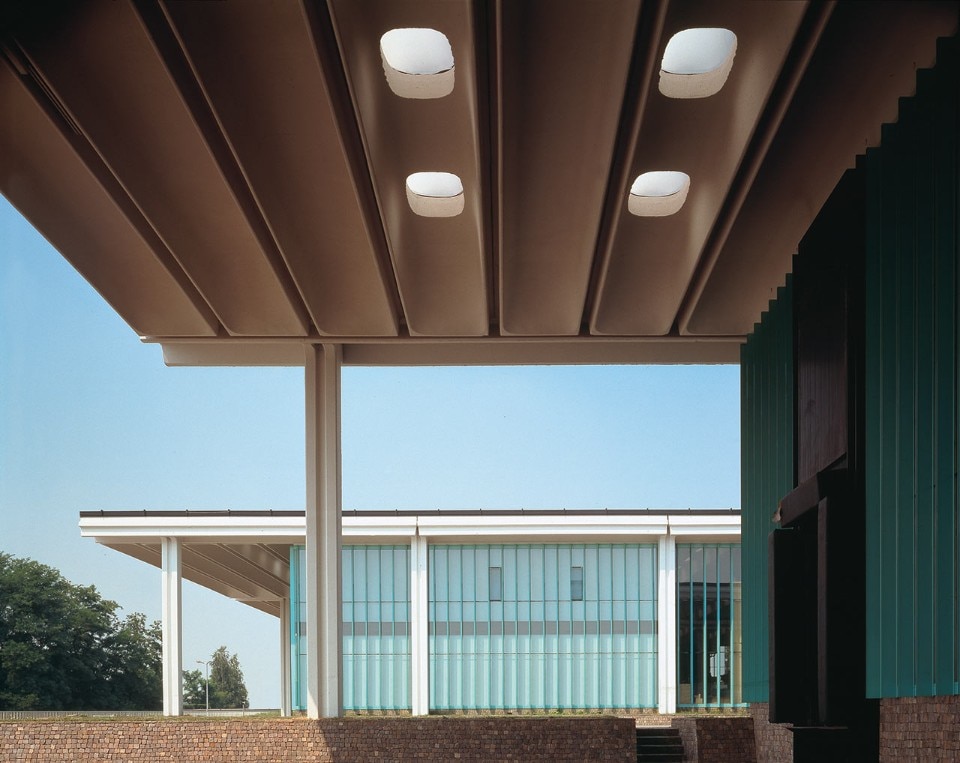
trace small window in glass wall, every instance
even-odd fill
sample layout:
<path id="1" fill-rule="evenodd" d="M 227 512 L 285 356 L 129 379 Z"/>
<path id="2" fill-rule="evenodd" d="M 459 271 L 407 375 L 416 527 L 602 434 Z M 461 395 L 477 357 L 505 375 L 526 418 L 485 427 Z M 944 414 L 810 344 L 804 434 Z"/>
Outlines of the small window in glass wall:
<path id="1" fill-rule="evenodd" d="M 735 544 L 677 544 L 677 653 L 678 707 L 722 707 L 742 704 L 741 687 L 741 611 L 740 546 Z"/>
<path id="2" fill-rule="evenodd" d="M 571 568 L 571 584 L 570 582 L 571 598 L 572 601 L 583 601 L 583 566 L 575 566 Z"/>
<path id="3" fill-rule="evenodd" d="M 489 567 L 489 601 L 496 602 L 502 601 L 502 567 L 496 566 Z"/>

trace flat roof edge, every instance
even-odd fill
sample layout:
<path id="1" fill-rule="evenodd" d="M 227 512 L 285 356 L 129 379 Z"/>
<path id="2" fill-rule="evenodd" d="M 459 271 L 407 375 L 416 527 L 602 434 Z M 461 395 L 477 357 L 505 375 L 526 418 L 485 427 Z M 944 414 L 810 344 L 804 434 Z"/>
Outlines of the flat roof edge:
<path id="1" fill-rule="evenodd" d="M 341 512 L 344 516 L 363 517 L 431 516 L 594 516 L 740 516 L 740 508 L 732 508 L 686 509 L 655 509 L 651 508 L 635 509 L 524 509 L 424 509 L 368 510 L 346 509 Z M 221 518 L 225 517 L 252 518 L 262 517 L 293 518 L 305 516 L 305 510 L 92 510 L 79 512 L 80 519 L 95 518 L 169 517 Z"/>

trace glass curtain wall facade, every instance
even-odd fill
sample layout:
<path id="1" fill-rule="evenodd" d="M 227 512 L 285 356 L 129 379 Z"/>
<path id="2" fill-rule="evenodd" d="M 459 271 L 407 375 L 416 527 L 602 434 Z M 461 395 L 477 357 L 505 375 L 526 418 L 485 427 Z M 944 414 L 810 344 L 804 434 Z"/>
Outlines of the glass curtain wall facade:
<path id="1" fill-rule="evenodd" d="M 677 543 L 677 650 L 678 708 L 738 706 L 743 703 L 741 692 L 742 655 L 741 640 L 741 558 L 739 544 L 692 544 Z"/>
<path id="2" fill-rule="evenodd" d="M 409 710 L 411 706 L 410 583 L 410 547 L 406 545 L 392 546 L 344 546 L 342 550 L 343 686 L 344 709 L 350 711 L 376 711 Z M 291 548 L 291 580 L 297 583 L 291 587 L 293 641 L 291 650 L 293 709 L 306 709 L 306 672 L 305 551 L 301 545 Z"/>
<path id="3" fill-rule="evenodd" d="M 428 576 L 425 607 L 429 698 L 430 711 L 658 708 L 659 683 L 668 679 L 658 675 L 658 586 L 661 579 L 657 544 L 539 544 L 430 544 L 427 548 Z M 409 545 L 343 546 L 343 701 L 347 711 L 410 711 L 412 691 L 411 550 Z M 676 596 L 677 707 L 682 708 L 741 706 L 741 559 L 739 543 L 676 543 L 676 584 L 669 593 Z M 294 709 L 305 710 L 307 677 L 304 547 L 291 547 L 291 684 Z"/>
<path id="4" fill-rule="evenodd" d="M 434 545 L 429 548 L 429 620 L 430 708 L 441 711 L 459 709 L 641 708 L 657 706 L 657 546 L 649 544 L 617 545 L 537 545 Z"/>

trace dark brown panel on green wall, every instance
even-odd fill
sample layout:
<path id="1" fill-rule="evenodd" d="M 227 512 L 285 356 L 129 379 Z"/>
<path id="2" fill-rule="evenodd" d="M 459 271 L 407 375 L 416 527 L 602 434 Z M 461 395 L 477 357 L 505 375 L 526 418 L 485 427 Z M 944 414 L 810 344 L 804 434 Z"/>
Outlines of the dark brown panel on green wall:
<path id="1" fill-rule="evenodd" d="M 862 177 L 851 171 L 841 182 L 800 244 L 795 275 L 796 461 L 796 484 L 801 484 L 842 460 L 849 450 L 850 412 L 848 405 L 848 337 L 850 333 L 849 280 L 852 273 L 862 273 L 864 241 L 864 193 Z"/>
<path id="2" fill-rule="evenodd" d="M 772 586 L 793 590 L 792 598 L 798 602 L 814 600 L 814 616 L 796 625 L 797 633 L 784 633 L 784 642 L 770 646 L 773 654 L 787 647 L 798 653 L 812 648 L 816 656 L 813 667 L 799 676 L 789 670 L 771 679 L 771 696 L 775 684 L 781 698 L 793 692 L 800 697 L 813 697 L 814 712 L 807 706 L 792 707 L 796 729 L 794 761 L 876 760 L 878 734 L 875 706 L 865 699 L 865 555 L 863 457 L 863 364 L 864 332 L 865 172 L 859 167 L 846 173 L 800 244 L 794 271 L 794 369 L 795 399 L 794 422 L 797 487 L 781 500 L 782 525 L 808 540 L 796 549 L 802 557 L 790 567 L 775 565 Z M 781 686 L 781 678 L 796 679 L 792 686 Z"/>

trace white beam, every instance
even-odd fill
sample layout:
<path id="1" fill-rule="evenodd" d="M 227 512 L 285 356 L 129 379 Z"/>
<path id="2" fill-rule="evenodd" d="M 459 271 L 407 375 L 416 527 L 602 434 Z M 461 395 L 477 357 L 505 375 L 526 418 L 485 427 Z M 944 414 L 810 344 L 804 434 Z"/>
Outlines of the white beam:
<path id="1" fill-rule="evenodd" d="M 341 501 L 340 398 L 341 356 L 339 347 L 332 345 L 308 346 L 305 359 L 306 479 L 306 593 L 308 662 L 307 713 L 310 718 L 342 716 L 341 630 Z"/>
<path id="2" fill-rule="evenodd" d="M 291 657 L 291 632 L 290 599 L 281 599 L 280 628 L 280 713 L 283 718 L 291 715 L 292 706 L 291 687 L 291 672 L 292 668 Z"/>
<path id="3" fill-rule="evenodd" d="M 658 576 L 658 673 L 659 679 L 658 712 L 662 714 L 672 714 L 676 712 L 677 687 L 677 637 L 676 618 L 677 614 L 676 553 L 676 539 L 671 535 L 660 536 L 658 550 L 659 569 Z"/>
<path id="4" fill-rule="evenodd" d="M 668 513 L 664 510 L 638 509 L 634 516 L 623 510 L 612 513 L 596 510 L 520 514 L 435 512 L 420 514 L 349 515 L 342 520 L 342 534 L 349 539 L 379 538 L 385 543 L 401 543 L 416 534 L 438 538 L 466 538 L 472 536 L 501 536 L 498 540 L 533 540 L 588 536 L 592 538 L 631 537 L 641 542 L 651 542 L 658 536 L 667 533 L 718 542 L 734 542 L 740 533 L 740 515 L 731 509 L 722 514 L 691 509 L 688 514 Z M 91 537 L 99 542 L 136 543 L 157 542 L 159 538 L 176 536 L 191 542 L 199 540 L 208 543 L 237 544 L 261 543 L 300 544 L 304 542 L 305 516 L 298 511 L 269 514 L 234 512 L 107 512 L 94 516 L 81 516 L 79 524 L 82 537 Z"/>
<path id="5" fill-rule="evenodd" d="M 713 336 L 615 337 L 584 334 L 578 337 L 511 337 L 495 336 L 457 339 L 422 337 L 323 337 L 323 343 L 342 347 L 344 364 L 350 366 L 420 366 L 658 364 L 696 363 L 701 364 L 738 364 L 743 335 Z M 143 336 L 141 342 L 161 344 L 164 363 L 168 366 L 298 366 L 303 362 L 303 347 L 318 340 L 312 338 L 206 337 L 173 337 Z"/>
<path id="6" fill-rule="evenodd" d="M 648 543 L 668 532 L 669 515 L 642 515 L 608 514 L 604 512 L 593 512 L 561 514 L 465 514 L 461 515 L 451 512 L 440 514 L 425 514 L 417 517 L 417 530 L 420 535 L 444 540 L 476 537 L 481 538 L 497 536 L 497 540 L 515 540 L 526 541 L 544 538 L 571 538 L 580 539 L 588 536 L 592 539 L 629 535 L 636 537 L 645 536 Z"/>
<path id="7" fill-rule="evenodd" d="M 410 627 L 411 649 L 411 711 L 413 715 L 429 715 L 429 648 L 428 625 L 428 583 L 427 538 L 418 536 L 411 539 L 410 571 L 411 575 L 411 620 Z"/>
<path id="8" fill-rule="evenodd" d="M 161 569 L 162 591 L 161 613 L 162 625 L 162 668 L 163 714 L 167 716 L 179 716 L 183 713 L 182 690 L 182 605 L 181 598 L 182 564 L 181 543 L 178 538 L 164 537 L 161 541 Z"/>

